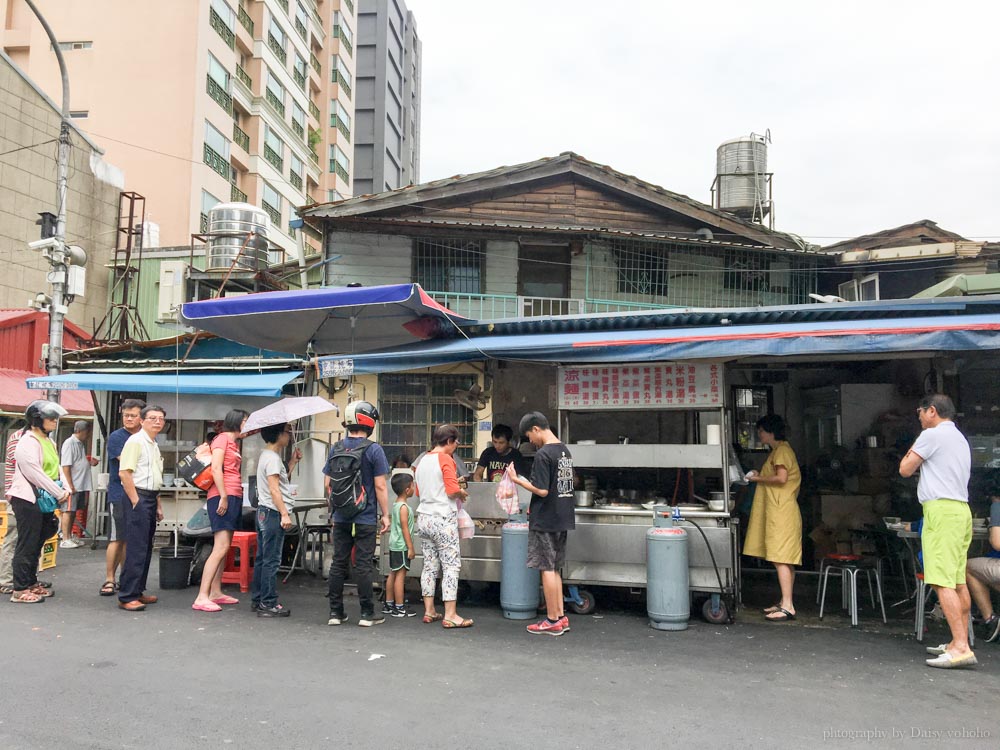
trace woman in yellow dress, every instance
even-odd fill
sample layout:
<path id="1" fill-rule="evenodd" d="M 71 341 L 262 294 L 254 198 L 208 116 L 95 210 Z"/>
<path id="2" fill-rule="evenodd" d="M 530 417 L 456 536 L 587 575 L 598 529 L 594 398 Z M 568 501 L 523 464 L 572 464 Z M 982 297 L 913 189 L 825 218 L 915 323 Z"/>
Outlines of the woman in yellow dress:
<path id="1" fill-rule="evenodd" d="M 781 593 L 781 603 L 764 610 L 766 620 L 777 622 L 795 620 L 793 590 L 796 565 L 800 565 L 802 557 L 802 521 L 797 499 L 801 481 L 801 475 L 795 454 L 786 439 L 784 422 L 781 416 L 770 414 L 761 418 L 756 424 L 759 440 L 772 450 L 760 472 L 752 471 L 746 478 L 757 485 L 748 525 L 743 554 L 764 559 L 775 565 Z"/>

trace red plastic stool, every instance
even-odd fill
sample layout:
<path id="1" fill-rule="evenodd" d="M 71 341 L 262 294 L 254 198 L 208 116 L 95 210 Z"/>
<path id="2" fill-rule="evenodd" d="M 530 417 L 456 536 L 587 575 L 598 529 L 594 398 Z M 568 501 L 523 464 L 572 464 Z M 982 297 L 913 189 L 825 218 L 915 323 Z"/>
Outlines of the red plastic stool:
<path id="1" fill-rule="evenodd" d="M 234 532 L 232 543 L 227 555 L 225 567 L 221 580 L 222 584 L 231 583 L 239 583 L 241 593 L 245 593 L 250 590 L 257 547 L 257 532 Z"/>

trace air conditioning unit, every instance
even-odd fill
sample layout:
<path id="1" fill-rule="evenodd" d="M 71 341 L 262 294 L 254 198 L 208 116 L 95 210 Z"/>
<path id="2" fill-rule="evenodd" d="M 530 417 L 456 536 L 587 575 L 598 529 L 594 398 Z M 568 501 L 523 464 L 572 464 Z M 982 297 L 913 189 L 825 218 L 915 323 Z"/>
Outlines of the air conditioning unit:
<path id="1" fill-rule="evenodd" d="M 157 311 L 157 322 L 177 322 L 180 308 L 185 301 L 187 263 L 183 261 L 163 261 L 160 266 L 159 277 L 159 289 Z"/>

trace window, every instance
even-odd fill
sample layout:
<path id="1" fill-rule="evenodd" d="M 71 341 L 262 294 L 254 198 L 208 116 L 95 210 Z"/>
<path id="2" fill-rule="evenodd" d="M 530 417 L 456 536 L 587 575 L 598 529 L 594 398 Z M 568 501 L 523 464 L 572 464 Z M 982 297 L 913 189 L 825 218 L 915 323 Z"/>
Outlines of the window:
<path id="1" fill-rule="evenodd" d="M 297 103 L 293 101 L 292 110 L 292 116 L 293 130 L 299 135 L 304 137 L 306 124 L 305 112 Z"/>
<path id="2" fill-rule="evenodd" d="M 769 259 L 746 254 L 730 263 L 723 276 L 723 284 L 725 289 L 744 291 L 767 292 L 770 288 Z"/>
<path id="3" fill-rule="evenodd" d="M 477 457 L 473 454 L 476 418 L 472 410 L 457 403 L 453 394 L 456 389 L 466 390 L 477 382 L 477 375 L 426 375 L 393 374 L 379 376 L 379 411 L 382 416 L 379 429 L 379 439 L 390 462 L 403 453 L 411 460 L 429 447 L 434 426 L 446 423 L 454 424 L 460 432 L 460 445 L 455 454 L 467 462 L 475 461 Z"/>
<path id="4" fill-rule="evenodd" d="M 615 248 L 614 255 L 617 266 L 617 289 L 619 293 L 627 294 L 666 297 L 668 290 L 668 256 L 662 249 L 655 246 L 644 246 L 640 243 L 625 243 Z"/>
<path id="5" fill-rule="evenodd" d="M 205 143 L 228 163 L 230 155 L 230 143 L 228 139 L 210 123 L 206 120 L 205 125 Z"/>
<path id="6" fill-rule="evenodd" d="M 328 191 L 327 198 L 328 202 L 334 202 L 341 201 L 347 198 L 338 191 L 334 189 Z"/>
<path id="7" fill-rule="evenodd" d="M 279 112 L 284 117 L 284 111 L 285 89 L 271 71 L 268 69 L 266 80 L 266 98 Z"/>
<path id="8" fill-rule="evenodd" d="M 262 195 L 262 207 L 269 217 L 275 229 L 281 229 L 282 197 L 271 185 L 264 181 Z"/>
<path id="9" fill-rule="evenodd" d="M 235 14 L 231 7 L 223 0 L 211 0 L 211 7 L 218 15 L 222 20 L 226 27 L 232 32 L 235 28 Z"/>
<path id="10" fill-rule="evenodd" d="M 201 213 L 208 214 L 213 207 L 221 202 L 220 200 L 210 193 L 203 190 L 201 196 Z"/>
<path id="11" fill-rule="evenodd" d="M 414 255 L 414 280 L 426 290 L 432 291 L 474 294 L 481 294 L 481 275 L 483 254 L 481 244 L 478 240 L 441 240 L 419 239 L 415 241 Z"/>
<path id="12" fill-rule="evenodd" d="M 272 15 L 270 19 L 269 27 L 268 31 L 270 36 L 283 52 L 287 50 L 287 39 L 284 31 L 273 15 Z"/>
<path id="13" fill-rule="evenodd" d="M 879 279 L 877 273 L 857 279 L 853 279 L 847 282 L 839 284 L 838 289 L 839 296 L 848 301 L 872 301 L 880 299 Z"/>
<path id="14" fill-rule="evenodd" d="M 340 36 L 349 46 L 353 44 L 353 33 L 347 24 L 346 20 L 346 16 L 339 11 L 333 12 L 333 32 L 335 36 Z"/>
<path id="15" fill-rule="evenodd" d="M 71 41 L 69 42 L 61 42 L 57 45 L 61 51 L 75 51 L 87 49 L 92 49 L 92 41 Z"/>
<path id="16" fill-rule="evenodd" d="M 345 64 L 338 55 L 332 55 L 331 69 L 332 73 L 331 78 L 331 82 L 346 84 L 349 88 L 353 82 L 352 75 Z"/>
<path id="17" fill-rule="evenodd" d="M 349 132 L 351 125 L 351 118 L 347 109 L 337 100 L 331 100 L 331 110 L 330 127 L 336 127 L 340 124 L 346 127 Z"/>
<path id="18" fill-rule="evenodd" d="M 346 154 L 335 144 L 330 145 L 330 152 L 329 171 L 338 175 L 345 181 L 349 181 L 350 169 L 350 161 Z"/>
<path id="19" fill-rule="evenodd" d="M 296 22 L 302 26 L 304 30 L 307 27 L 308 13 L 300 2 L 296 2 L 295 17 Z"/>
<path id="20" fill-rule="evenodd" d="M 283 157 L 284 147 L 284 143 L 271 127 L 265 124 L 265 144 L 271 148 L 277 155 Z"/>
<path id="21" fill-rule="evenodd" d="M 230 88 L 230 75 L 227 69 L 209 52 L 208 59 L 208 74 L 225 92 L 229 92 Z"/>
<path id="22" fill-rule="evenodd" d="M 758 439 L 756 428 L 756 423 L 760 418 L 773 411 L 773 395 L 771 386 L 762 387 L 732 387 L 732 393 L 734 441 L 742 450 L 762 450 L 766 448 Z"/>
<path id="23" fill-rule="evenodd" d="M 290 169 L 291 173 L 297 175 L 301 178 L 303 171 L 304 163 L 294 153 L 290 153 Z"/>

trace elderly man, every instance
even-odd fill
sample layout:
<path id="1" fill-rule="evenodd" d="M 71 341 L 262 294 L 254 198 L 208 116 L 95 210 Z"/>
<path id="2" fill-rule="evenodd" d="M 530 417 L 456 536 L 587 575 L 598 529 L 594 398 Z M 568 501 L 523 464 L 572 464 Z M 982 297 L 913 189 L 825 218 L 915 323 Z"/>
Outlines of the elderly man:
<path id="1" fill-rule="evenodd" d="M 101 596 L 113 596 L 117 588 L 116 580 L 117 570 L 123 564 L 125 549 L 125 505 L 128 501 L 119 475 L 120 469 L 120 457 L 128 438 L 140 430 L 141 422 L 140 411 L 146 405 L 144 401 L 137 399 L 125 399 L 120 406 L 122 427 L 109 434 L 106 446 L 109 474 L 107 493 L 108 509 L 111 520 L 108 536 L 108 545 L 106 553 L 106 569 L 105 580 L 99 591 Z"/>
<path id="2" fill-rule="evenodd" d="M 83 545 L 73 537 L 72 531 L 75 519 L 80 512 L 85 516 L 92 488 L 91 467 L 98 463 L 88 455 L 87 447 L 91 436 L 91 427 L 89 422 L 81 420 L 75 422 L 73 434 L 62 443 L 60 462 L 71 494 L 61 515 L 62 540 L 60 544 L 60 548 L 74 548 Z"/>
<path id="3" fill-rule="evenodd" d="M 994 611 L 991 600 L 991 590 L 1000 591 L 1000 496 L 992 496 L 988 534 L 989 550 L 985 556 L 968 560 L 967 577 L 967 584 L 971 595 L 984 619 L 983 627 L 985 640 L 989 642 L 997 641 L 1000 636 L 1000 615 Z"/>
<path id="4" fill-rule="evenodd" d="M 971 451 L 968 443 L 953 421 L 956 411 L 950 398 L 940 393 L 925 397 L 920 403 L 918 417 L 923 430 L 900 463 L 899 472 L 903 477 L 911 477 L 919 468 L 918 498 L 923 510 L 922 541 L 925 583 L 931 586 L 937 595 L 951 632 L 952 640 L 947 644 L 926 649 L 936 657 L 926 661 L 928 666 L 945 669 L 976 666 L 977 662 L 968 642 L 968 634 L 971 600 L 966 581 L 967 552 L 972 539 L 972 526 L 968 500 L 968 485 L 971 468 Z"/>
<path id="5" fill-rule="evenodd" d="M 119 596 L 119 608 L 132 612 L 144 610 L 147 604 L 157 603 L 157 596 L 145 594 L 156 525 L 163 517 L 158 491 L 162 486 L 162 458 L 155 439 L 165 425 L 165 410 L 160 406 L 148 405 L 140 411 L 141 429 L 127 439 L 121 454 L 119 474 L 126 498 L 124 504 L 126 520 L 126 551 L 120 579 Z"/>

